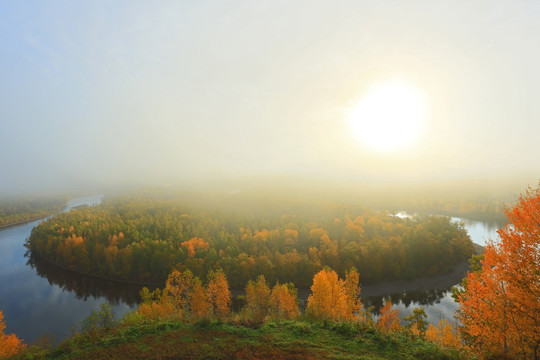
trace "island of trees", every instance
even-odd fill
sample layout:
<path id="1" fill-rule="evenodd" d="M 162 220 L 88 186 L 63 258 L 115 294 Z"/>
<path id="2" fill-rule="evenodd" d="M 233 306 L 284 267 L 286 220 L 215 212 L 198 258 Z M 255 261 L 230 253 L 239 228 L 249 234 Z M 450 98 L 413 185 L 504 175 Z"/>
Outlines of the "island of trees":
<path id="1" fill-rule="evenodd" d="M 222 268 L 234 289 L 242 289 L 248 281 L 262 274 L 270 284 L 289 282 L 300 288 L 308 288 L 314 275 L 327 265 L 341 276 L 351 267 L 357 268 L 364 284 L 395 279 L 434 275 L 450 271 L 453 266 L 470 258 L 474 251 L 473 244 L 462 226 L 443 216 L 404 219 L 387 213 L 343 204 L 302 199 L 282 201 L 264 197 L 244 198 L 232 195 L 199 202 L 179 197 L 148 195 L 142 196 L 127 196 L 111 198 L 98 206 L 83 208 L 60 214 L 38 225 L 33 231 L 27 243 L 32 254 L 68 269 L 88 274 L 120 280 L 162 284 L 172 270 L 190 270 L 196 277 L 205 278 L 212 269 Z"/>

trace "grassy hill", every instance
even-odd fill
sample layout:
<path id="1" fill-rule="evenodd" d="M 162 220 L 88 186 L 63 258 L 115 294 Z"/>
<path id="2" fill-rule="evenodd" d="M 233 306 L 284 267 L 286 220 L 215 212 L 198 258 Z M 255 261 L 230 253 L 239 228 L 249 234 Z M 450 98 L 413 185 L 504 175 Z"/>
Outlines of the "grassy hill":
<path id="1" fill-rule="evenodd" d="M 298 321 L 269 322 L 259 326 L 251 326 L 232 322 L 204 321 L 192 324 L 175 321 L 125 321 L 112 329 L 75 335 L 54 348 L 45 349 L 34 346 L 19 357 L 23 359 L 467 359 L 471 358 L 468 354 L 451 349 L 441 349 L 435 344 L 403 332 L 384 334 L 373 328 L 362 324 Z"/>

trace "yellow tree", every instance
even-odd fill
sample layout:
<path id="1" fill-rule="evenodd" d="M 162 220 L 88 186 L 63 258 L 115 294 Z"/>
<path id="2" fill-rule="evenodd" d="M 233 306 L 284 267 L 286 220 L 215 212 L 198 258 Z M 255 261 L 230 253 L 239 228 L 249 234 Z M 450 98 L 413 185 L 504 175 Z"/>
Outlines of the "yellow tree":
<path id="1" fill-rule="evenodd" d="M 219 318 L 224 319 L 228 314 L 230 310 L 231 296 L 227 279 L 222 269 L 221 268 L 216 271 L 210 271 L 208 275 L 207 293 L 207 297 L 209 308 L 209 312 Z"/>
<path id="2" fill-rule="evenodd" d="M 356 299 L 349 298 L 355 290 L 353 286 L 354 279 L 352 274 L 349 280 L 349 289 L 345 285 L 345 281 L 339 279 L 337 273 L 329 268 L 325 268 L 315 275 L 313 279 L 313 284 L 311 287 L 312 294 L 308 297 L 307 311 L 316 317 L 321 319 L 338 320 L 358 320 L 358 313 L 354 312 Z"/>
<path id="3" fill-rule="evenodd" d="M 362 305 L 361 301 L 360 296 L 361 289 L 359 285 L 359 273 L 354 267 L 347 271 L 344 283 L 344 290 L 347 296 L 347 312 L 351 318 L 362 312 Z"/>
<path id="4" fill-rule="evenodd" d="M 16 334 L 5 335 L 4 332 L 6 326 L 3 320 L 4 316 L 2 310 L 0 310 L 0 358 L 7 358 L 19 353 L 21 351 L 27 346 L 22 344 L 22 340 L 17 338 Z"/>
<path id="5" fill-rule="evenodd" d="M 136 311 L 136 313 L 148 319 L 176 319 L 181 318 L 183 312 L 176 307 L 171 299 L 168 295 L 166 290 L 161 291 L 159 288 L 151 292 L 145 286 L 140 292 L 141 302 Z"/>
<path id="6" fill-rule="evenodd" d="M 291 282 L 286 284 L 277 284 L 274 286 L 270 295 L 269 304 L 269 314 L 272 319 L 284 319 L 288 320 L 296 318 L 300 313 L 297 300 L 297 290 Z"/>
<path id="7" fill-rule="evenodd" d="M 462 325 L 461 331 L 467 344 L 479 352 L 487 352 L 494 356 L 527 359 L 540 359 L 540 183 L 537 189 L 528 189 L 513 208 L 505 210 L 509 223 L 498 231 L 501 241 L 497 243 L 490 242 L 486 247 L 486 252 L 478 270 L 469 273 L 463 282 L 463 290 L 457 292 L 456 296 L 461 305 L 457 315 Z"/>
<path id="8" fill-rule="evenodd" d="M 247 285 L 245 289 L 246 295 L 246 308 L 248 313 L 253 321 L 257 323 L 262 322 L 267 315 L 269 302 L 270 290 L 263 275 L 260 275 L 255 282 L 250 280 Z"/>
<path id="9" fill-rule="evenodd" d="M 193 280 L 192 290 L 190 294 L 191 316 L 195 319 L 200 319 L 204 317 L 208 314 L 209 310 L 209 306 L 206 295 L 205 290 L 199 278 L 195 277 Z"/>
<path id="10" fill-rule="evenodd" d="M 189 270 L 187 270 L 182 273 L 177 270 L 173 270 L 169 275 L 167 280 L 165 289 L 166 289 L 173 302 L 177 308 L 183 310 L 188 313 L 192 310 L 190 308 L 191 302 L 191 295 L 193 288 L 193 273 Z"/>
<path id="11" fill-rule="evenodd" d="M 426 339 L 437 344 L 442 347 L 458 347 L 462 346 L 461 340 L 459 336 L 458 332 L 449 322 L 445 320 L 441 320 L 436 326 L 429 324 L 429 326 L 425 333 Z"/>

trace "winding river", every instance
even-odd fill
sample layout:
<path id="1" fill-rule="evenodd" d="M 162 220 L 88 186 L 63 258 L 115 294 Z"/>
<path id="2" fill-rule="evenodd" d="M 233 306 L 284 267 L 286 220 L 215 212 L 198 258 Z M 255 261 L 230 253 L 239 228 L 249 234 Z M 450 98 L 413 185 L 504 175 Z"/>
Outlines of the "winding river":
<path id="1" fill-rule="evenodd" d="M 31 222 L 0 229 L 0 308 L 3 312 L 6 325 L 5 333 L 15 333 L 27 343 L 33 343 L 43 335 L 51 336 L 57 343 L 71 334 L 73 325 L 80 322 L 89 315 L 92 310 L 99 310 L 99 306 L 105 302 L 111 303 L 114 311 L 118 317 L 136 308 L 140 287 L 101 280 L 72 273 L 27 256 L 24 244 L 34 227 L 43 220 L 37 220 Z M 368 286 L 362 289 L 362 299 L 366 306 L 381 306 L 385 298 L 391 298 L 395 308 L 399 308 L 401 317 L 407 315 L 417 306 L 424 306 L 430 322 L 436 322 L 442 319 L 452 320 L 457 305 L 451 297 L 450 287 L 459 283 L 466 269 L 464 265 L 452 274 L 435 278 L 393 282 Z M 454 218 L 457 222 L 462 220 L 474 243 L 484 245 L 487 239 L 497 237 L 496 231 L 500 224 Z M 98 195 L 74 200 L 68 203 L 64 211 L 83 205 L 95 205 L 101 202 L 102 196 Z M 308 294 L 307 290 L 299 290 L 299 298 L 305 300 Z"/>
<path id="2" fill-rule="evenodd" d="M 64 272 L 46 264 L 36 263 L 25 256 L 26 249 L 23 245 L 34 227 L 43 220 L 38 220 L 27 223 L 0 229 L 0 308 L 3 312 L 6 325 L 5 333 L 14 333 L 28 343 L 35 342 L 42 335 L 52 336 L 56 343 L 71 334 L 73 324 L 81 321 L 89 315 L 92 310 L 99 310 L 100 304 L 109 301 L 113 306 L 115 313 L 120 316 L 136 306 L 138 289 L 122 286 L 118 284 L 105 282 Z M 101 202 L 102 196 L 93 196 L 73 200 L 67 204 L 64 212 L 81 205 L 95 205 Z"/>

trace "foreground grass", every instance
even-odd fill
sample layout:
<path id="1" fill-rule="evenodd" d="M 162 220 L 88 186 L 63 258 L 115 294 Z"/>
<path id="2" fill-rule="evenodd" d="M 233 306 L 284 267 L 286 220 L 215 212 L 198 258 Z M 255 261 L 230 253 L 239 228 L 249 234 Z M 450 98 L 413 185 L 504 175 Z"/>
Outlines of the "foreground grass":
<path id="1" fill-rule="evenodd" d="M 405 333 L 384 334 L 374 329 L 361 324 L 297 321 L 268 322 L 257 328 L 229 322 L 206 321 L 190 324 L 173 321 L 137 321 L 136 323 L 122 324 L 110 330 L 75 335 L 54 348 L 45 349 L 33 346 L 17 358 L 22 359 L 469 359 L 466 354 L 451 349 L 442 350 L 432 343 Z"/>

